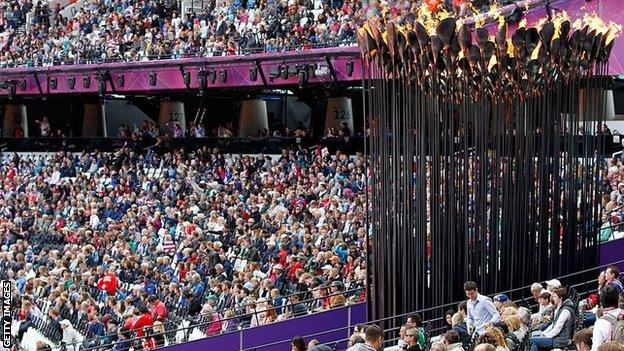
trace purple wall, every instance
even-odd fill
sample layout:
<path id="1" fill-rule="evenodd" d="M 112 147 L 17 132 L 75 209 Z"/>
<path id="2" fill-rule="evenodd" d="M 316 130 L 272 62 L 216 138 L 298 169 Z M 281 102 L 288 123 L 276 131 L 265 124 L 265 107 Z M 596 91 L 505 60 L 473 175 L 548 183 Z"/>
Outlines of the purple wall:
<path id="1" fill-rule="evenodd" d="M 2 69 L 2 80 L 25 80 L 26 86 L 22 90 L 18 85 L 16 95 L 40 95 L 34 73 L 37 73 L 40 86 L 44 94 L 98 93 L 97 72 L 110 71 L 115 90 L 111 84 L 107 83 L 107 93 L 148 92 L 193 89 L 198 89 L 197 73 L 203 70 L 217 69 L 217 78 L 215 83 L 207 82 L 207 88 L 242 87 L 262 87 L 264 84 L 259 73 L 256 81 L 251 81 L 249 75 L 257 60 L 264 71 L 267 82 L 267 87 L 298 84 L 298 76 L 292 76 L 286 79 L 280 78 L 270 81 L 270 69 L 281 64 L 321 64 L 327 66 L 326 57 L 329 57 L 338 81 L 360 80 L 362 71 L 357 46 L 332 48 L 279 53 L 221 57 L 182 59 L 141 62 L 124 62 L 93 65 L 77 65 L 25 68 Z M 308 78 L 310 83 L 330 82 L 334 79 L 331 75 Z M 189 88 L 185 86 L 180 68 L 182 65 L 190 74 L 191 79 Z M 227 79 L 225 83 L 220 82 L 218 72 L 226 70 Z M 156 73 L 156 84 L 153 86 L 149 84 L 149 73 Z M 89 77 L 91 81 L 90 88 L 83 87 L 83 77 Z M 57 88 L 53 90 L 49 83 L 51 78 L 57 78 Z M 126 82 L 123 87 L 118 85 L 118 77 L 123 74 Z M 71 89 L 68 80 L 71 76 L 76 78 L 75 88 Z M 8 95 L 7 89 L 0 89 L 0 95 Z M 353 69 L 350 73 L 347 65 L 353 61 Z"/>
<path id="2" fill-rule="evenodd" d="M 624 259 L 624 238 L 602 243 L 600 246 L 600 265 L 608 264 L 612 262 L 619 261 Z M 622 273 L 624 270 L 624 262 L 618 265 Z"/>
<path id="3" fill-rule="evenodd" d="M 322 343 L 330 343 L 340 340 L 347 339 L 356 324 L 366 322 L 367 318 L 367 312 L 366 303 L 353 305 L 280 322 L 221 335 L 163 348 L 166 351 L 198 351 L 211 350 L 228 351 L 247 350 L 252 349 L 256 351 L 271 351 L 290 350 L 290 339 L 297 335 L 303 336 L 308 341 L 314 337 Z M 346 344 L 339 345 L 339 349 L 345 349 Z M 334 332 L 328 332 L 335 329 L 341 329 Z M 324 333 L 318 335 L 315 333 Z"/>

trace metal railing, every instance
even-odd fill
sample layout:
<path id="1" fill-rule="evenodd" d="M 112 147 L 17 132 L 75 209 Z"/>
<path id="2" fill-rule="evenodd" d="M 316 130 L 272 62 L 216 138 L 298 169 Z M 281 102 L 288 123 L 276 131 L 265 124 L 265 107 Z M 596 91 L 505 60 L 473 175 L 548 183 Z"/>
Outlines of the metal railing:
<path id="1" fill-rule="evenodd" d="M 125 62 L 134 62 L 199 58 L 219 57 L 226 56 L 244 56 L 252 54 L 303 51 L 318 49 L 351 46 L 356 45 L 356 41 L 352 38 L 342 40 L 335 40 L 321 43 L 293 45 L 273 45 L 269 44 L 246 48 L 237 47 L 233 54 L 228 54 L 227 47 L 222 50 L 208 50 L 202 47 L 200 51 L 176 54 L 172 53 L 167 53 L 156 55 L 141 55 L 137 57 L 125 57 L 121 55 L 116 57 L 106 58 L 97 57 L 93 52 L 90 58 L 88 54 L 82 56 L 88 56 L 75 59 L 51 59 L 37 60 L 27 59 L 16 62 L 4 62 L 0 61 L 0 68 L 40 67 L 99 64 Z"/>
<path id="2" fill-rule="evenodd" d="M 437 306 L 425 308 L 389 317 L 379 319 L 371 321 L 366 324 L 386 324 L 389 322 L 395 322 L 415 314 L 422 314 L 426 312 L 437 311 L 441 311 L 451 306 L 455 306 L 463 300 L 453 302 Z M 624 259 L 618 261 L 612 262 L 577 272 L 560 276 L 556 278 L 560 280 L 595 271 L 611 265 L 616 265 L 624 263 Z M 342 331 L 350 332 L 356 325 L 350 323 L 346 326 L 320 332 L 301 335 L 305 338 L 313 338 Z M 293 335 L 282 340 L 270 342 L 265 344 L 255 346 L 251 348 L 246 348 L 240 347 L 238 351 L 251 351 L 257 349 L 263 349 L 282 344 L 289 341 Z M 196 328 L 206 327 L 214 322 L 206 322 L 165 332 L 166 333 L 176 333 L 179 331 L 186 331 L 184 335 L 189 335 Z M 570 291 L 580 287 L 584 287 L 583 293 L 579 293 L 579 296 L 593 290 L 588 285 L 597 280 L 593 279 L 567 287 Z M 429 333 L 437 329 L 433 329 L 434 324 L 444 320 L 444 317 L 438 317 L 424 321 L 423 324 Z M 506 293 L 509 294 L 515 291 L 520 291 L 531 288 L 530 284 L 522 287 L 498 292 L 489 296 Z M 116 344 L 114 342 L 109 344 L 83 349 L 86 350 L 95 350 L 101 348 L 109 348 Z M 522 298 L 513 300 L 518 303 L 525 303 L 534 297 L 525 295 Z M 153 336 L 153 334 L 142 337 L 136 337 L 127 340 L 134 342 L 140 341 Z M 338 344 L 348 342 L 348 338 L 332 341 L 332 344 Z M 391 333 L 397 330 L 398 327 L 387 328 L 386 332 Z M 253 312 L 246 315 L 252 315 L 258 312 Z M 170 344 L 166 346 L 172 346 L 175 344 Z M 395 323 L 400 325 L 402 323 Z"/>
<path id="3" fill-rule="evenodd" d="M 195 329 L 205 329 L 213 323 L 221 323 L 233 320 L 240 320 L 246 317 L 254 318 L 252 317 L 275 307 L 272 306 L 265 309 L 259 310 L 234 316 L 230 318 L 219 319 L 218 321 L 205 320 L 218 312 L 203 315 L 199 322 L 185 320 L 191 322 L 189 326 L 170 329 L 165 329 L 164 333 L 148 333 L 144 336 L 138 337 L 133 337 L 126 340 L 132 343 L 141 341 L 151 337 L 163 335 L 167 336 L 175 342 L 175 335 L 179 332 L 184 332 L 183 342 L 186 342 Z M 109 339 L 117 335 L 117 333 L 113 334 L 109 334 L 86 340 L 80 343 L 70 344 L 64 346 L 82 346 L 81 350 L 85 351 L 105 349 L 108 350 L 118 342 L 114 342 L 103 344 L 97 344 L 102 340 Z M 346 296 L 365 291 L 366 287 L 358 287 L 360 288 L 330 294 L 321 298 L 315 298 L 299 301 L 299 303 L 304 304 L 312 303 L 324 299 L 340 295 Z M 207 337 L 226 334 L 232 332 L 240 331 L 238 330 L 220 332 L 217 334 L 207 335 Z M 301 317 L 315 313 L 308 310 L 307 314 L 299 315 L 294 315 L 290 317 Z M 280 308 L 289 309 L 293 305 L 285 305 Z M 335 306 L 334 308 L 349 306 L 345 300 L 345 305 L 339 306 Z M 84 347 L 85 344 L 90 344 L 97 343 L 95 345 Z M 330 308 L 322 311 L 317 311 L 318 313 L 334 309 Z M 131 330 L 128 332 L 136 333 L 138 330 Z M 176 343 L 170 343 L 166 346 L 172 346 Z M 292 294 L 295 295 L 300 295 L 306 292 Z M 352 303 L 360 303 L 356 301 Z M 174 335 L 173 339 L 170 335 Z"/>
<path id="4" fill-rule="evenodd" d="M 174 138 L 164 139 L 159 146 L 162 150 L 170 150 L 183 147 L 187 150 L 194 150 L 204 147 L 217 148 L 226 153 L 251 154 L 280 154 L 283 149 L 295 149 L 301 146 L 305 148 L 316 146 L 327 147 L 330 153 L 334 153 L 339 150 L 350 154 L 363 151 L 363 145 L 364 141 L 362 137 L 336 138 L 312 137 L 301 138 L 289 137 L 280 138 L 268 137 L 243 137 L 221 138 Z M 155 146 L 155 141 L 129 139 L 125 138 L 100 138 L 96 137 L 90 138 L 35 137 L 31 138 L 0 138 L 0 145 L 4 145 L 5 152 L 40 152 L 63 151 L 77 152 L 90 151 L 115 151 L 125 146 L 134 149 L 142 150 Z"/>
<path id="5" fill-rule="evenodd" d="M 389 321 L 397 320 L 401 320 L 409 316 L 416 314 L 422 314 L 426 312 L 438 310 L 442 311 L 451 306 L 455 306 L 465 300 L 461 300 L 433 307 L 426 308 L 376 320 L 370 321 L 366 324 L 384 324 Z M 555 278 L 560 280 L 595 271 L 611 265 L 618 265 L 624 263 L 624 259 L 618 261 L 612 262 L 577 272 L 560 276 Z M 316 338 L 323 335 L 334 333 L 340 331 L 347 331 L 352 330 L 356 325 L 350 324 L 347 326 L 317 333 L 301 335 L 304 338 Z M 238 351 L 251 351 L 257 349 L 262 349 L 273 346 L 278 345 L 290 340 L 290 338 L 285 338 L 284 340 L 268 343 L 245 349 L 242 348 Z M 583 286 L 585 289 L 579 296 L 595 290 L 589 288 L 589 284 L 597 279 L 593 279 L 569 286 L 569 290 L 575 289 Z M 444 320 L 444 317 L 439 317 L 423 321 L 426 330 L 428 327 L 430 332 L 434 330 L 430 325 Z M 530 289 L 530 285 L 491 294 L 487 296 L 494 296 L 500 294 Z M 530 296 L 523 296 L 523 298 L 514 301 L 520 303 L 525 303 L 534 297 Z M 348 338 L 332 341 L 331 344 L 347 343 Z M 387 332 L 395 331 L 401 326 L 384 330 Z"/>

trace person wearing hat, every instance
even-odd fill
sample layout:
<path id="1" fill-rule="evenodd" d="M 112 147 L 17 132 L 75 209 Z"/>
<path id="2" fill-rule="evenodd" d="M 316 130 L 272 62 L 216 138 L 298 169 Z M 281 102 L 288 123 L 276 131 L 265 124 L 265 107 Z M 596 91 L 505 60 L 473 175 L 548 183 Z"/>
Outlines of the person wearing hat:
<path id="1" fill-rule="evenodd" d="M 556 279 L 552 279 L 545 282 L 547 286 L 547 288 L 546 289 L 552 293 L 553 289 L 558 288 L 562 286 L 560 281 Z"/>
<path id="2" fill-rule="evenodd" d="M 498 294 L 500 295 L 495 295 L 492 300 L 496 308 L 499 312 L 499 313 L 502 312 L 503 304 L 508 301 L 509 301 L 509 298 L 504 294 Z"/>
<path id="3" fill-rule="evenodd" d="M 63 331 L 63 335 L 61 343 L 65 346 L 66 350 L 71 351 L 78 351 L 80 347 L 83 340 L 82 336 L 73 328 L 72 324 L 69 320 L 65 319 L 60 322 L 61 327 Z"/>
<path id="4" fill-rule="evenodd" d="M 287 281 L 284 272 L 284 268 L 281 263 L 280 265 L 279 263 L 273 266 L 274 281 L 274 285 L 282 294 L 287 285 Z"/>

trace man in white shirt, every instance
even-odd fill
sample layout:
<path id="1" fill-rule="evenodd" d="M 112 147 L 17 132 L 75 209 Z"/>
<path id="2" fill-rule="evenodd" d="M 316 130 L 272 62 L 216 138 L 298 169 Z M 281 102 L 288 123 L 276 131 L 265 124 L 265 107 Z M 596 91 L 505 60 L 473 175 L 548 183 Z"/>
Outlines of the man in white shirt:
<path id="1" fill-rule="evenodd" d="M 464 284 L 464 290 L 468 299 L 467 304 L 467 324 L 469 331 L 473 330 L 479 335 L 483 334 L 487 326 L 500 321 L 500 315 L 491 299 L 486 296 L 479 294 L 476 283 L 469 281 Z"/>
<path id="2" fill-rule="evenodd" d="M 592 347 L 591 351 L 597 351 L 599 346 L 611 340 L 614 329 L 614 325 L 622 311 L 618 306 L 619 294 L 616 288 L 610 285 L 606 285 L 602 290 L 600 297 L 600 303 L 603 308 L 603 316 L 597 319 L 594 325 L 592 339 Z"/>

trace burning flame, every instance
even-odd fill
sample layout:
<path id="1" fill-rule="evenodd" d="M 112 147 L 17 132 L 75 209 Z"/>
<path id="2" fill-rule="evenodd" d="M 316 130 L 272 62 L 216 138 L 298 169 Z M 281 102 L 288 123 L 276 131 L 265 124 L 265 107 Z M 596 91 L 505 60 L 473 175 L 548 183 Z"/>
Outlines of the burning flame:
<path id="1" fill-rule="evenodd" d="M 526 28 L 527 24 L 527 18 L 525 18 L 527 17 L 523 18 L 520 22 L 518 26 L 520 28 Z"/>
<path id="2" fill-rule="evenodd" d="M 579 30 L 586 26 L 588 27 L 589 31 L 595 30 L 597 34 L 601 34 L 606 35 L 605 43 L 608 44 L 613 40 L 618 37 L 619 37 L 623 29 L 622 25 L 611 21 L 607 24 L 594 12 L 590 13 L 586 13 L 582 19 L 578 19 L 573 23 L 574 28 Z"/>
<path id="3" fill-rule="evenodd" d="M 497 59 L 495 55 L 492 55 L 488 64 L 488 71 L 491 71 L 493 67 L 497 64 Z"/>
<path id="4" fill-rule="evenodd" d="M 561 24 L 565 21 L 571 20 L 570 19 L 570 18 L 566 11 L 560 11 L 562 12 L 558 12 L 553 16 L 552 20 L 555 27 L 555 32 L 553 36 L 553 40 L 559 38 L 560 36 L 560 32 Z"/>

